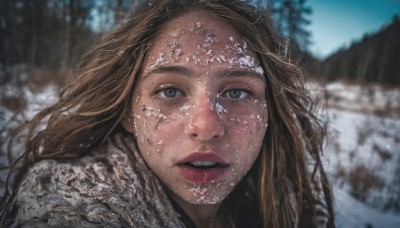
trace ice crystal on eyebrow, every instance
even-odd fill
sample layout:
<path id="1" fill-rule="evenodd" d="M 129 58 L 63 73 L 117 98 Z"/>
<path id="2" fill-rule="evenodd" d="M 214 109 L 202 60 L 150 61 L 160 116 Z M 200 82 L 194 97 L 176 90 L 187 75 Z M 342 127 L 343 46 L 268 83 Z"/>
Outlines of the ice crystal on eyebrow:
<path id="1" fill-rule="evenodd" d="M 215 60 L 219 63 L 221 63 L 222 62 L 220 58 L 219 57 L 216 57 L 212 59 Z"/>
<path id="2" fill-rule="evenodd" d="M 233 44 L 235 48 L 237 54 L 242 55 L 240 54 L 245 54 L 243 53 L 247 50 L 241 47 L 243 46 L 241 45 L 237 42 Z"/>
<path id="3" fill-rule="evenodd" d="M 243 48 L 246 52 L 247 48 L 247 40 L 244 38 L 242 38 L 243 46 Z"/>
<path id="4" fill-rule="evenodd" d="M 240 66 L 250 67 L 250 68 L 254 67 L 254 58 L 247 55 L 239 58 L 239 62 Z"/>
<path id="5" fill-rule="evenodd" d="M 209 34 L 206 35 L 204 40 L 205 42 L 205 43 L 209 44 L 213 42 L 214 40 L 213 38 L 216 36 L 214 32 L 210 31 Z"/>
<path id="6" fill-rule="evenodd" d="M 159 53 L 159 54 L 155 61 L 150 67 L 151 68 L 152 68 L 157 65 L 164 64 L 166 63 L 165 58 L 165 54 L 163 53 Z"/>
<path id="7" fill-rule="evenodd" d="M 212 43 L 213 42 L 213 38 L 210 36 L 206 36 L 205 41 L 207 43 Z"/>
<path id="8" fill-rule="evenodd" d="M 256 73 L 262 74 L 263 76 L 264 72 L 264 71 L 262 67 L 258 67 L 255 69 Z"/>
<path id="9" fill-rule="evenodd" d="M 195 64 L 199 64 L 201 61 L 201 59 L 199 58 L 197 58 L 197 56 L 192 54 L 191 56 L 186 58 L 186 63 L 190 61 L 191 60 L 193 60 Z"/>
<path id="10" fill-rule="evenodd" d="M 235 61 L 235 59 L 233 58 L 229 58 L 231 59 L 228 59 L 229 64 L 231 64 L 232 65 Z M 236 62 L 237 62 L 237 61 L 236 60 Z"/>
<path id="11" fill-rule="evenodd" d="M 171 49 L 170 57 L 174 59 L 174 60 L 178 60 L 179 56 L 183 53 L 181 47 L 180 49 L 179 43 L 178 45 L 175 41 L 172 45 L 169 45 Z"/>

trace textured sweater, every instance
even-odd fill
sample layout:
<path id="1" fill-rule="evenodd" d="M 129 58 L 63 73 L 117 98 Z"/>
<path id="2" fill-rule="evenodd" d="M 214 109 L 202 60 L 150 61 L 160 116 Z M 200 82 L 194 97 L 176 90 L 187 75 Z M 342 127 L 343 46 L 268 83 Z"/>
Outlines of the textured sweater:
<path id="1" fill-rule="evenodd" d="M 28 170 L 18 189 L 14 202 L 17 210 L 15 220 L 9 225 L 28 227 L 184 227 L 192 223 L 184 213 L 178 213 L 162 188 L 160 183 L 145 163 L 132 139 L 118 134 L 108 140 L 105 145 L 80 158 L 73 160 L 44 160 L 37 163 Z M 313 187 L 313 191 L 316 201 L 318 227 L 325 227 L 329 218 L 326 208 L 325 196 L 322 192 L 318 174 Z M 298 216 L 295 212 L 294 197 L 292 203 L 293 221 L 298 221 Z"/>
<path id="2" fill-rule="evenodd" d="M 20 225 L 28 227 L 44 227 L 48 226 L 63 227 L 182 227 L 183 225 L 165 193 L 161 189 L 160 184 L 153 174 L 147 167 L 135 148 L 135 144 L 117 135 L 104 146 L 77 160 L 63 162 L 52 160 L 44 160 L 34 165 L 27 173 L 19 188 L 15 201 L 18 207 L 15 225 Z"/>

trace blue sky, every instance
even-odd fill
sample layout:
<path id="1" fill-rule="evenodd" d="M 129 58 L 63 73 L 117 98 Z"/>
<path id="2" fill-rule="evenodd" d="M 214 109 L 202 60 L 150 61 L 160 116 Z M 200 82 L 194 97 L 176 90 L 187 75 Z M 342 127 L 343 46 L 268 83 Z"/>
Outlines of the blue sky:
<path id="1" fill-rule="evenodd" d="M 378 31 L 382 25 L 390 23 L 394 14 L 400 14 L 400 0 L 309 0 L 308 3 L 312 8 L 313 12 L 309 17 L 311 24 L 308 28 L 312 33 L 311 41 L 314 43 L 309 48 L 317 57 L 324 58 L 339 48 L 344 46 L 348 46 L 352 41 L 361 39 L 365 33 L 372 33 Z"/>

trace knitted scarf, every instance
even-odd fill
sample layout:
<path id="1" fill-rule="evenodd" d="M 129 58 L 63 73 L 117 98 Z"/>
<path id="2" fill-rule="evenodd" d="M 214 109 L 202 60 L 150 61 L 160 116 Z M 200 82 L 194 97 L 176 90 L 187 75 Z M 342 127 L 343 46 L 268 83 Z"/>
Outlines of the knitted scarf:
<path id="1" fill-rule="evenodd" d="M 14 220 L 7 223 L 11 226 L 34 227 L 175 227 L 195 226 L 184 212 L 179 213 L 179 206 L 172 204 L 155 175 L 149 169 L 141 156 L 133 139 L 129 136 L 117 134 L 107 140 L 105 145 L 80 158 L 72 160 L 44 160 L 37 163 L 30 168 L 21 183 L 13 203 L 16 214 Z M 315 177 L 313 187 L 313 194 L 316 200 L 317 216 L 317 227 L 326 227 L 329 219 L 329 215 L 321 185 L 319 175 Z M 294 209 L 296 205 L 293 192 L 291 193 L 292 217 L 296 224 L 299 218 Z"/>
<path id="2" fill-rule="evenodd" d="M 149 227 L 183 227 L 178 214 L 174 209 L 170 201 L 162 189 L 158 180 L 145 164 L 132 140 L 127 137 L 118 134 L 107 141 L 105 145 L 94 151 L 89 155 L 72 161 L 46 160 L 41 161 L 34 165 L 27 173 L 19 188 L 14 202 L 18 209 L 14 224 L 18 226 L 39 227 L 100 227 Z"/>

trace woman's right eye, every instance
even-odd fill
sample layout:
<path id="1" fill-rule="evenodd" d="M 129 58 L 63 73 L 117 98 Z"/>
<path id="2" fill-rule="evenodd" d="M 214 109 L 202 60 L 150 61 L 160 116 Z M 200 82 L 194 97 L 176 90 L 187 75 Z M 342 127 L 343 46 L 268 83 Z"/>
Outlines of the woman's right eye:
<path id="1" fill-rule="evenodd" d="M 158 91 L 158 93 L 161 97 L 166 98 L 170 98 L 168 99 L 179 97 L 180 97 L 184 94 L 181 91 L 176 88 L 172 87 L 167 87 L 169 88 L 165 88 Z"/>

